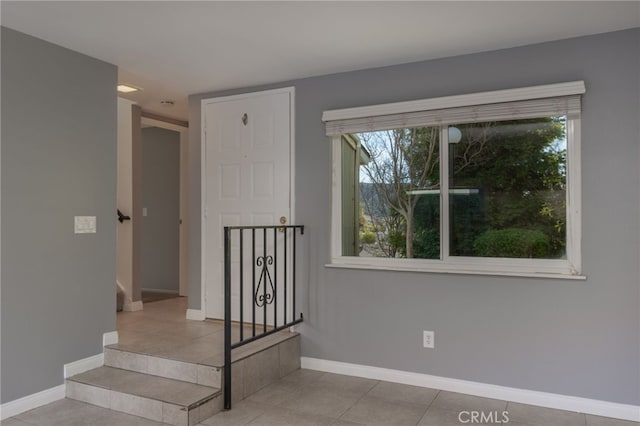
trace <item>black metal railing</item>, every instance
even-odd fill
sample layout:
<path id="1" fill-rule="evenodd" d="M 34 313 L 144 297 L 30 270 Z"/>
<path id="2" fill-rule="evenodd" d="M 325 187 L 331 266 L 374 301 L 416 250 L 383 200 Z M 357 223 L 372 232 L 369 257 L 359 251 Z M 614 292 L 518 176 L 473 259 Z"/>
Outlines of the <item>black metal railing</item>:
<path id="1" fill-rule="evenodd" d="M 231 350 L 292 326 L 303 321 L 303 313 L 296 317 L 296 263 L 298 251 L 297 237 L 304 234 L 304 226 L 300 225 L 287 226 L 278 225 L 274 226 L 238 226 L 224 227 L 224 327 L 225 337 L 224 360 L 224 408 L 228 410 L 231 406 Z M 237 341 L 232 341 L 232 322 L 237 322 L 239 330 Z M 236 293 L 236 303 L 234 303 L 234 289 Z"/>

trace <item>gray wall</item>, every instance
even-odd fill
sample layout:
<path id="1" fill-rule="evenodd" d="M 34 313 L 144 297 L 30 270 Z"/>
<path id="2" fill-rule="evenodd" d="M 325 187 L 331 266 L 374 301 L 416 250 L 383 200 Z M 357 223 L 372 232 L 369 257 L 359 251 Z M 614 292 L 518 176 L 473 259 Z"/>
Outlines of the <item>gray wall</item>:
<path id="1" fill-rule="evenodd" d="M 179 292 L 179 225 L 180 137 L 178 132 L 154 127 L 142 128 L 142 202 L 141 206 L 147 208 L 148 216 L 142 217 L 141 254 L 141 288 L 165 290 Z"/>
<path id="2" fill-rule="evenodd" d="M 190 224 L 190 308 L 200 308 L 200 99 L 291 85 L 296 87 L 296 223 L 307 225 L 309 289 L 305 303 L 302 350 L 304 356 L 397 369 L 514 387 L 631 404 L 640 404 L 640 388 L 639 189 L 639 149 L 640 29 L 625 31 L 417 63 L 304 79 L 275 85 L 190 96 Z M 329 261 L 330 207 L 330 148 L 320 117 L 324 110 L 569 81 L 584 80 L 588 89 L 583 99 L 582 143 L 583 233 L 583 262 L 586 281 L 333 269 L 323 266 Z M 422 349 L 421 330 L 436 331 L 436 350 Z"/>
<path id="3" fill-rule="evenodd" d="M 2 27 L 1 37 L 2 142 L 1 153 L 2 193 L 2 275 L 1 328 L 2 346 L 2 403 L 63 384 L 63 364 L 101 353 L 103 333 L 115 330 L 116 144 L 116 92 L 117 70 L 115 66 Z M 74 235 L 74 215 L 97 215 L 97 234 Z"/>

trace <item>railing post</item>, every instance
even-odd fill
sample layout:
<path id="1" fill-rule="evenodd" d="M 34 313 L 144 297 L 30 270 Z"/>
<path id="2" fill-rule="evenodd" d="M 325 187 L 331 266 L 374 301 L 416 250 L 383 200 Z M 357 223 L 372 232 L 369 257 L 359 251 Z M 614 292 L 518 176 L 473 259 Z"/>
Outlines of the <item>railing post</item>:
<path id="1" fill-rule="evenodd" d="M 227 410 L 231 409 L 231 320 L 231 242 L 230 238 L 231 231 L 229 227 L 224 227 L 224 316 L 224 394 L 224 408 Z"/>

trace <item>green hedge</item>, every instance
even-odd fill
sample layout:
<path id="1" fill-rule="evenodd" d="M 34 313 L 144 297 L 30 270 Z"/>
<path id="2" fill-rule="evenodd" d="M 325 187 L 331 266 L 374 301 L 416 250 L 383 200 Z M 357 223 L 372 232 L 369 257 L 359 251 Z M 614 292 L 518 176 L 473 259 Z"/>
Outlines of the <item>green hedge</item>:
<path id="1" fill-rule="evenodd" d="M 541 231 L 524 229 L 512 228 L 513 229 L 493 230 L 487 231 L 475 239 L 474 244 L 474 248 L 476 256 L 487 257 L 522 258 L 549 258 L 551 251 L 551 242 L 549 237 Z"/>

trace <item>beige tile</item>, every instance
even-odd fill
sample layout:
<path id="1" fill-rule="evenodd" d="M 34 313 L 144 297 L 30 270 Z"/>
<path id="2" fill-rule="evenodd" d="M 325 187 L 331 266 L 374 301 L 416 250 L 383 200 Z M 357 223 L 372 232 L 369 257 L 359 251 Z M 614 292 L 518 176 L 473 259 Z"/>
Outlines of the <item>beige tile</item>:
<path id="1" fill-rule="evenodd" d="M 427 405 L 419 405 L 398 401 L 393 402 L 379 398 L 366 395 L 362 398 L 344 414 L 339 419 L 368 425 L 391 426 L 395 426 L 414 425 L 418 423 L 427 410 Z"/>
<path id="2" fill-rule="evenodd" d="M 257 352 L 263 351 L 277 345 L 277 342 L 272 341 L 268 336 L 262 338 L 245 345 L 233 350 L 232 357 L 233 355 L 233 361 L 243 359 Z"/>
<path id="3" fill-rule="evenodd" d="M 491 422 L 487 423 L 480 423 L 480 417 L 477 417 L 478 420 L 473 424 L 471 417 L 473 410 L 446 410 L 438 408 L 430 407 L 418 424 L 418 426 L 455 426 L 474 425 L 495 425 L 502 424 L 512 426 L 525 426 L 525 424 L 505 418 L 502 411 L 484 411 L 478 412 L 478 416 L 484 413 L 485 416 L 491 416 Z M 556 426 L 550 424 L 546 426 Z"/>
<path id="4" fill-rule="evenodd" d="M 110 408 L 110 392 L 108 389 L 71 381 L 67 381 L 65 386 L 66 390 L 66 397 L 75 400 L 106 408 Z"/>
<path id="5" fill-rule="evenodd" d="M 71 381 L 79 382 L 109 389 L 126 387 L 137 382 L 142 374 L 110 367 L 100 367 L 72 377 Z"/>
<path id="6" fill-rule="evenodd" d="M 379 381 L 356 377 L 341 375 L 330 373 L 326 373 L 312 384 L 309 386 L 321 388 L 334 392 L 350 396 L 357 396 L 359 397 L 370 391 Z"/>
<path id="7" fill-rule="evenodd" d="M 274 346 L 261 352 L 255 354 L 243 360 L 244 370 L 243 368 L 244 392 L 244 397 L 249 396 L 267 385 L 276 381 L 279 377 L 279 353 L 278 348 Z"/>
<path id="8" fill-rule="evenodd" d="M 203 400 L 209 399 L 215 391 L 213 388 L 205 387 L 191 383 L 165 379 L 167 380 L 140 382 L 126 390 L 133 394 L 183 406 L 190 406 Z"/>
<path id="9" fill-rule="evenodd" d="M 222 346 L 220 346 L 220 349 L 209 356 L 197 362 L 203 365 L 214 366 L 220 368 L 224 367 L 224 354 Z M 237 362 L 232 356 L 232 362 Z"/>
<path id="10" fill-rule="evenodd" d="M 455 411 L 447 410 L 431 407 L 426 412 L 420 421 L 419 420 L 418 426 L 461 426 L 462 424 L 459 419 L 459 411 Z"/>
<path id="11" fill-rule="evenodd" d="M 123 413 L 120 413 L 116 411 L 104 409 L 104 412 L 97 418 L 91 419 L 90 422 L 83 423 L 79 423 L 78 426 L 85 426 L 89 425 L 94 426 L 166 426 L 167 424 Z"/>
<path id="12" fill-rule="evenodd" d="M 145 333 L 137 332 L 131 333 L 122 333 L 119 337 L 119 341 L 117 347 L 122 350 L 151 355 L 160 354 L 179 348 L 183 347 L 191 342 L 191 339 L 174 336 L 170 338 L 165 334 L 161 332 Z"/>
<path id="13" fill-rule="evenodd" d="M 292 338 L 299 337 L 298 333 L 291 333 L 287 330 L 284 330 L 277 333 L 265 336 L 259 339 L 244 345 L 238 348 L 233 351 L 233 361 L 243 359 L 252 354 L 269 348 L 275 346 Z M 251 336 L 250 332 L 245 336 Z M 261 328 L 257 333 L 262 332 Z"/>
<path id="14" fill-rule="evenodd" d="M 245 400 L 232 405 L 232 409 L 228 411 L 222 411 L 217 413 L 212 417 L 202 420 L 202 424 L 209 426 L 244 426 L 262 414 L 266 412 L 266 407 L 248 400 Z"/>
<path id="15" fill-rule="evenodd" d="M 87 424 L 87 420 L 100 417 L 107 410 L 96 406 L 69 399 L 63 399 L 29 411 L 16 416 L 17 419 L 33 425 L 60 426 L 80 425 Z"/>
<path id="16" fill-rule="evenodd" d="M 232 386 L 231 392 L 232 396 L 232 404 L 238 402 L 245 398 L 244 371 L 245 373 L 244 361 L 239 361 L 232 364 L 231 376 Z M 222 369 L 222 374 L 224 371 Z"/>
<path id="17" fill-rule="evenodd" d="M 165 424 L 139 417 L 130 415 L 80 402 L 68 399 L 64 399 L 44 406 L 26 413 L 21 414 L 26 417 L 23 423 L 8 424 L 8 426 L 23 426 L 27 425 L 48 426 L 162 426 Z M 2 425 L 7 426 L 3 421 Z"/>
<path id="18" fill-rule="evenodd" d="M 364 426 L 362 424 L 344 420 L 340 419 L 338 419 L 331 423 L 331 426 Z"/>
<path id="19" fill-rule="evenodd" d="M 528 424 L 534 426 L 546 426 L 550 425 L 559 426 L 584 426 L 586 422 L 584 414 L 566 411 L 509 402 L 507 408 L 508 413 L 511 420 Z"/>
<path id="20" fill-rule="evenodd" d="M 222 410 L 224 402 L 223 399 L 223 395 L 220 395 L 201 405 L 197 409 L 197 417 L 193 416 L 196 424 L 213 416 Z M 190 416 L 190 426 L 192 419 Z"/>
<path id="21" fill-rule="evenodd" d="M 640 423 L 638 422 L 627 421 L 618 419 L 590 415 L 586 415 L 586 425 L 589 426 L 640 426 Z"/>
<path id="22" fill-rule="evenodd" d="M 432 404 L 432 407 L 437 408 L 454 411 L 499 411 L 501 412 L 507 409 L 507 403 L 504 401 L 451 392 L 445 391 L 440 391 Z"/>
<path id="23" fill-rule="evenodd" d="M 183 381 L 176 380 L 109 367 L 102 367 L 74 377 L 88 384 L 131 395 L 159 400 L 179 405 L 188 406 L 209 398 L 215 393 L 217 389 Z"/>
<path id="24" fill-rule="evenodd" d="M 268 405 L 278 405 L 292 398 L 301 392 L 302 386 L 293 383 L 280 380 L 265 387 L 247 398 L 251 401 Z"/>
<path id="25" fill-rule="evenodd" d="M 334 419 L 328 417 L 306 414 L 301 414 L 285 408 L 279 407 L 268 408 L 264 413 L 247 424 L 254 426 L 317 426 L 330 425 Z"/>
<path id="26" fill-rule="evenodd" d="M 436 397 L 439 391 L 439 390 L 421 387 L 381 381 L 367 393 L 367 396 L 371 396 L 383 399 L 389 401 L 399 401 L 428 406 Z"/>
<path id="27" fill-rule="evenodd" d="M 189 414 L 186 408 L 178 406 L 173 404 L 163 403 L 162 406 L 162 421 L 165 423 L 176 426 L 189 426 L 188 421 Z"/>
<path id="28" fill-rule="evenodd" d="M 149 399 L 127 394 L 119 393 L 121 392 L 111 391 L 110 397 L 111 403 L 110 409 L 161 422 L 163 418 L 163 409 L 161 401 Z"/>
<path id="29" fill-rule="evenodd" d="M 222 388 L 222 378 L 221 374 L 222 370 L 216 367 L 205 365 L 197 364 L 197 383 L 202 385 L 214 387 L 218 388 Z"/>
<path id="30" fill-rule="evenodd" d="M 193 339 L 200 338 L 212 334 L 221 332 L 220 331 L 219 327 L 210 325 L 210 324 L 203 322 L 177 322 L 165 326 L 161 331 L 166 334 L 171 336 L 186 337 Z"/>
<path id="31" fill-rule="evenodd" d="M 359 396 L 352 394 L 337 393 L 329 389 L 321 388 L 308 388 L 295 395 L 280 404 L 280 406 L 287 408 L 299 413 L 311 415 L 318 415 L 326 417 L 338 418 L 348 410 L 359 398 Z"/>
<path id="32" fill-rule="evenodd" d="M 317 371 L 304 369 L 300 369 L 293 372 L 282 378 L 283 381 L 291 382 L 297 384 L 304 386 L 312 385 L 327 373 Z"/>
<path id="33" fill-rule="evenodd" d="M 106 348 L 104 352 L 104 364 L 107 366 L 119 368 L 139 372 L 147 372 L 147 368 L 149 359 L 147 355 Z"/>
<path id="34" fill-rule="evenodd" d="M 280 360 L 280 377 L 283 377 L 291 373 L 296 370 L 300 369 L 301 364 L 300 357 L 300 335 L 282 342 L 278 344 Z"/>
<path id="35" fill-rule="evenodd" d="M 147 373 L 153 375 L 179 380 L 193 383 L 197 383 L 198 373 L 198 364 L 190 363 L 157 357 L 149 357 L 148 362 Z"/>
<path id="36" fill-rule="evenodd" d="M 161 350 L 156 353 L 159 355 L 167 358 L 194 363 L 199 363 L 222 350 L 223 346 L 220 344 L 216 344 L 209 341 L 204 338 L 186 341 L 177 346 L 170 347 L 166 350 Z"/>
<path id="37" fill-rule="evenodd" d="M 11 418 L 4 420 L 0 421 L 0 426 L 33 426 L 32 424 L 24 422 L 16 418 Z"/>

